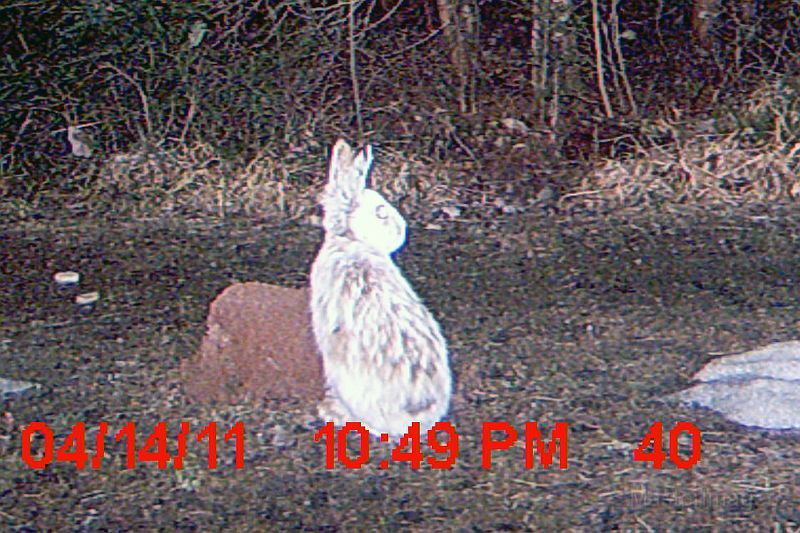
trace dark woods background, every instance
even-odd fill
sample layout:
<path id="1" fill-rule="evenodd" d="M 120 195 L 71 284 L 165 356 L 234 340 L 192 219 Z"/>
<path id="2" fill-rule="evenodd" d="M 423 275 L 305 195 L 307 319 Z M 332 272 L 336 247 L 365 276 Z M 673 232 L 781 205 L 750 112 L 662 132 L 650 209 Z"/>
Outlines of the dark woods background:
<path id="1" fill-rule="evenodd" d="M 546 169 L 629 155 L 639 146 L 670 141 L 670 129 L 652 130 L 654 122 L 718 119 L 756 135 L 775 136 L 775 113 L 762 112 L 777 95 L 758 96 L 765 85 L 792 93 L 798 85 L 800 4 L 796 1 L 720 0 L 640 1 L 624 0 L 478 1 L 474 0 L 246 1 L 174 2 L 89 0 L 72 2 L 8 2 L 0 7 L 0 197 L 21 206 L 56 196 L 61 204 L 98 196 L 109 176 L 108 161 L 121 165 L 119 154 L 151 153 L 191 159 L 191 173 L 214 167 L 236 182 L 239 170 L 267 157 L 272 169 L 255 180 L 282 180 L 295 185 L 318 181 L 328 147 L 339 135 L 360 143 L 369 142 L 429 165 L 459 162 L 470 168 L 473 182 L 501 174 L 536 186 Z M 80 157 L 71 151 L 66 132 L 71 125 L 91 138 L 92 156 Z M 162 165 L 158 186 L 165 196 L 176 190 L 175 181 L 192 179 Z M 145 180 L 153 188 L 153 178 L 116 180 L 113 195 L 135 194 Z M 788 116 L 796 101 L 793 96 L 780 100 Z M 795 135 L 794 123 L 789 118 L 780 135 Z M 558 177 L 558 188 L 569 188 L 569 176 Z M 754 98 L 772 99 L 753 107 Z"/>

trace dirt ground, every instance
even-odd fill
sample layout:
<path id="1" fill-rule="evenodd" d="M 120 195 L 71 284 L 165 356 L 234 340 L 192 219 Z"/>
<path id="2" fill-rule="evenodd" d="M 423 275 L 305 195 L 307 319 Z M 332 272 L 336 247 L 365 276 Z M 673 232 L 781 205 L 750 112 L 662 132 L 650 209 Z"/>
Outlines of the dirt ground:
<path id="1" fill-rule="evenodd" d="M 322 236 L 318 228 L 298 225 L 271 226 L 248 219 L 223 222 L 144 220 L 31 220 L 0 224 L 0 376 L 42 384 L 38 390 L 4 400 L 0 427 L 0 528 L 7 531 L 164 529 L 168 530 L 395 531 L 686 531 L 797 531 L 800 526 L 800 446 L 797 434 L 744 429 L 713 414 L 661 400 L 688 385 L 690 376 L 713 357 L 798 337 L 800 215 L 792 207 L 650 216 L 543 214 L 501 218 L 490 223 L 450 222 L 439 232 L 411 226 L 409 244 L 397 256 L 398 263 L 441 322 L 450 344 L 457 386 L 449 421 L 458 435 L 459 451 L 450 470 L 397 462 L 382 470 L 391 446 L 371 440 L 370 461 L 358 469 L 326 468 L 326 444 L 313 438 L 319 428 L 312 406 L 301 401 L 227 405 L 189 404 L 180 386 L 179 365 L 198 349 L 211 299 L 233 281 L 259 281 L 301 288 Z M 36 470 L 23 461 L 22 428 L 35 421 L 46 422 L 58 450 L 76 423 L 84 422 L 89 462 L 81 469 L 63 459 Z M 673 452 L 685 459 L 700 445 L 700 461 L 683 470 L 667 459 L 660 470 L 631 456 L 654 422 L 663 422 L 663 446 L 669 458 L 669 431 L 680 421 L 691 422 L 701 433 L 699 444 L 682 433 Z M 525 465 L 523 437 L 525 421 L 536 421 L 548 441 L 557 421 L 568 424 L 567 466 Z M 158 422 L 166 422 L 167 453 L 177 455 L 181 422 L 187 422 L 183 468 L 139 460 L 128 469 L 130 434 L 115 435 L 134 422 L 138 450 Z M 521 432 L 516 447 L 492 453 L 490 469 L 482 467 L 483 423 L 508 422 Z M 51 279 L 54 272 L 68 269 L 84 275 L 78 289 L 58 289 Z M 101 299 L 90 313 L 79 313 L 72 301 L 76 292 L 99 290 Z M 209 468 L 208 434 L 196 435 L 212 421 L 217 423 L 217 467 Z M 222 436 L 241 421 L 243 468 L 236 468 L 236 439 Z M 41 458 L 48 444 L 40 431 L 29 445 L 32 459 Z M 102 422 L 107 423 L 104 459 L 92 465 Z M 346 452 L 352 460 L 360 453 L 354 436 Z M 423 439 L 422 454 L 432 455 Z"/>

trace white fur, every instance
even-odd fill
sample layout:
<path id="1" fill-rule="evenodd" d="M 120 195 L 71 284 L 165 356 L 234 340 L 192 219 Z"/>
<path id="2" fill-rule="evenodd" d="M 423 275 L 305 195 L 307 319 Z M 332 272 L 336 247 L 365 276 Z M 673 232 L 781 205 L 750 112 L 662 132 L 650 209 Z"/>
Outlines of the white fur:
<path id="1" fill-rule="evenodd" d="M 328 181 L 323 197 L 325 239 L 311 270 L 311 303 L 313 331 L 322 357 L 327 386 L 326 397 L 318 408 L 321 417 L 338 425 L 351 421 L 361 423 L 373 434 L 387 433 L 394 437 L 404 434 L 412 422 L 419 422 L 423 433 L 448 412 L 452 386 L 446 343 L 438 324 L 392 260 L 390 255 L 405 243 L 406 221 L 379 193 L 366 188 L 366 179 L 372 159 L 369 148 L 354 156 L 349 146 L 340 139 L 333 149 Z"/>
<path id="2" fill-rule="evenodd" d="M 404 244 L 406 236 L 406 223 L 398 211 L 383 198 L 380 194 L 373 190 L 367 189 L 360 193 L 355 210 L 351 216 L 350 224 L 354 240 L 373 247 L 388 255 L 399 249 Z"/>

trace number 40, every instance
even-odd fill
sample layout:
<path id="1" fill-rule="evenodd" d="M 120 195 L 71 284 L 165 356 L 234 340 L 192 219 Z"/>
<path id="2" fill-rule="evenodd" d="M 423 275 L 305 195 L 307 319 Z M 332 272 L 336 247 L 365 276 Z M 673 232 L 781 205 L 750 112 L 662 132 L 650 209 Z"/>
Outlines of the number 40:
<path id="1" fill-rule="evenodd" d="M 701 437 L 699 429 L 690 422 L 678 422 L 669 433 L 669 460 L 680 469 L 690 469 L 700 460 L 701 452 Z M 637 461 L 651 461 L 655 469 L 660 469 L 666 457 L 662 443 L 662 422 L 657 421 L 653 423 L 638 448 L 633 451 L 633 459 Z M 678 455 L 678 440 L 682 432 L 687 432 L 691 438 L 691 453 L 688 458 L 683 458 Z M 645 451 L 652 442 L 653 451 Z"/>

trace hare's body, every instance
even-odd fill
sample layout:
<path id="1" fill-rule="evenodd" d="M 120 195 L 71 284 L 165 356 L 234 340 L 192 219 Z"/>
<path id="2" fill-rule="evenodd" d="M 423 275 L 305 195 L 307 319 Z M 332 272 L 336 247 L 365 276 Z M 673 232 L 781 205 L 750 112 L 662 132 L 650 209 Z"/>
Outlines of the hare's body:
<path id="1" fill-rule="evenodd" d="M 367 151 L 354 158 L 348 146 L 340 140 L 334 148 L 329 180 L 324 199 L 326 237 L 311 270 L 311 303 L 313 331 L 322 357 L 327 389 L 326 396 L 320 406 L 320 416 L 340 426 L 349 421 L 362 423 L 373 434 L 402 435 L 413 422 L 419 422 L 422 430 L 427 430 L 447 413 L 452 385 L 445 340 L 436 321 L 420 300 L 389 255 L 403 244 L 405 237 L 405 222 L 397 211 L 377 193 L 365 188 L 366 172 L 371 161 Z"/>

